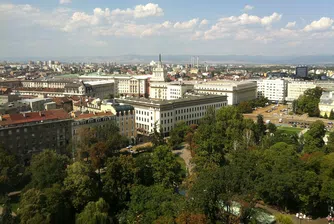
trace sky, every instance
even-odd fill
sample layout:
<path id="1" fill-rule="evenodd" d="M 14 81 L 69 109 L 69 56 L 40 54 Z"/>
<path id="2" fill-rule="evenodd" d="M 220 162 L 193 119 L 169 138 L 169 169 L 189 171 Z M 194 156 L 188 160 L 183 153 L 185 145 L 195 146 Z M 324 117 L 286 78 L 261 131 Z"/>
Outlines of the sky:
<path id="1" fill-rule="evenodd" d="M 57 57 L 86 56 L 112 56 L 132 54 L 145 55 L 153 55 L 159 53 L 173 55 L 250 55 L 293 56 L 334 54 L 334 0 L 328 0 L 217 0 L 155 0 L 142 1 L 138 0 L 14 0 L 10 1 L 0 0 L 0 58 L 21 57 L 40 57 L 53 56 Z"/>

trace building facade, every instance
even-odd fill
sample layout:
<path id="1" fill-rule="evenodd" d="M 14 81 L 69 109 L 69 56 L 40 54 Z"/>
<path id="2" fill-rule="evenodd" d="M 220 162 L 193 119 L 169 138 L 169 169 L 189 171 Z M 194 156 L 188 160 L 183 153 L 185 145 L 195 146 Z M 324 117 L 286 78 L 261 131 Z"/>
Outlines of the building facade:
<path id="1" fill-rule="evenodd" d="M 62 110 L 52 110 L 50 111 L 36 112 L 17 114 L 8 114 L 0 116 L 0 144 L 13 153 L 14 153 L 25 158 L 30 158 L 32 154 L 41 152 L 45 149 L 54 149 L 61 153 L 65 153 L 65 150 L 71 139 L 71 125 L 72 121 L 67 113 Z"/>
<path id="2" fill-rule="evenodd" d="M 315 88 L 316 86 L 317 85 L 313 82 L 292 81 L 291 81 L 287 83 L 287 94 L 286 101 L 291 102 L 298 99 L 301 94 L 302 96 L 307 89 Z"/>
<path id="3" fill-rule="evenodd" d="M 287 89 L 287 80 L 281 79 L 261 79 L 256 81 L 257 83 L 257 91 L 258 97 L 262 96 L 267 98 L 271 101 L 278 102 L 284 102 L 286 97 Z"/>
<path id="4" fill-rule="evenodd" d="M 155 125 L 157 126 L 158 130 L 162 129 L 163 133 L 167 136 L 174 127 L 177 122 L 181 121 L 185 121 L 188 125 L 193 124 L 198 124 L 199 120 L 204 117 L 208 108 L 212 107 L 218 109 L 227 105 L 227 97 L 218 95 L 187 95 L 183 98 L 174 100 L 153 100 L 138 98 L 133 98 L 119 99 L 120 102 L 131 105 L 135 108 L 135 120 L 138 133 L 148 135 L 153 132 Z"/>
<path id="5" fill-rule="evenodd" d="M 208 82 L 204 82 L 196 83 L 194 86 L 194 90 L 198 93 L 202 94 L 221 95 L 227 96 L 228 105 L 236 105 L 240 103 L 241 102 L 256 99 L 257 95 L 257 87 L 256 83 L 248 81 L 235 82 L 227 81 L 212 81 Z"/>

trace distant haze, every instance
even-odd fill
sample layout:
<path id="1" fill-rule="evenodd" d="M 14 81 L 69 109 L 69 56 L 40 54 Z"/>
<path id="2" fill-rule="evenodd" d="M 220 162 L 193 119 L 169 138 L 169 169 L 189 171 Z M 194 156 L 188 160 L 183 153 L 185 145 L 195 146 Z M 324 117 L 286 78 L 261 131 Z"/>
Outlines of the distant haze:
<path id="1" fill-rule="evenodd" d="M 300 64 L 306 65 L 321 64 L 334 64 L 334 55 L 327 55 L 305 56 L 260 56 L 238 55 L 197 55 L 193 57 L 195 57 L 195 62 L 197 56 L 199 57 L 199 63 L 202 64 L 206 63 L 209 64 L 289 64 L 293 65 Z M 0 58 L 0 60 L 4 61 L 13 62 L 26 62 L 30 60 L 35 61 L 39 60 L 43 61 L 50 60 L 57 60 L 57 61 L 70 63 L 71 62 L 90 62 L 99 63 L 106 62 L 127 63 L 131 64 L 142 63 L 147 63 L 158 60 L 158 55 L 124 55 L 120 56 L 91 56 L 87 57 L 83 56 L 71 57 L 35 57 L 27 58 L 29 57 L 5 58 Z M 164 63 L 189 64 L 191 63 L 191 55 L 162 55 L 162 59 Z"/>

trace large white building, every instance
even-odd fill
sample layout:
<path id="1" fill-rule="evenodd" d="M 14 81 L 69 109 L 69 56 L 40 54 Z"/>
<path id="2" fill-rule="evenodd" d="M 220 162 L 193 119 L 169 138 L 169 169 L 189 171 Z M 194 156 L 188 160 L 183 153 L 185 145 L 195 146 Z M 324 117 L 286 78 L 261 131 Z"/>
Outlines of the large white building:
<path id="1" fill-rule="evenodd" d="M 328 117 L 333 109 L 334 112 L 334 92 L 332 91 L 324 91 L 320 99 L 319 106 L 320 115 L 324 116 L 326 114 Z"/>
<path id="2" fill-rule="evenodd" d="M 159 55 L 159 62 L 158 62 L 156 67 L 153 70 L 152 78 L 150 80 L 150 98 L 155 99 L 167 99 L 167 91 L 168 93 L 167 86 L 168 85 L 167 78 L 167 72 L 162 63 L 161 59 L 161 55 Z"/>
<path id="3" fill-rule="evenodd" d="M 89 81 L 83 81 L 75 80 L 77 81 L 59 80 L 31 80 L 27 81 L 22 81 L 22 87 L 17 87 L 13 89 L 12 94 L 16 95 L 37 96 L 55 97 L 76 96 L 90 96 L 94 97 L 103 98 L 111 94 L 115 95 L 115 84 L 113 80 Z"/>
<path id="4" fill-rule="evenodd" d="M 291 81 L 287 83 L 287 94 L 286 101 L 288 101 L 290 102 L 298 99 L 300 95 L 304 94 L 304 93 L 307 89 L 311 89 L 316 87 L 316 85 L 314 82 L 296 81 Z"/>
<path id="5" fill-rule="evenodd" d="M 257 84 L 257 91 L 258 97 L 262 96 L 268 98 L 270 101 L 281 102 L 285 101 L 285 99 L 287 91 L 287 80 L 281 79 L 259 79 L 261 80 L 256 80 Z"/>
<path id="6" fill-rule="evenodd" d="M 135 96 L 148 97 L 149 86 L 149 82 L 148 80 L 153 76 L 149 75 L 129 75 L 125 74 L 121 75 L 101 75 L 97 73 L 95 74 L 91 74 L 78 77 L 83 80 L 113 80 L 115 83 L 115 94 L 118 95 L 131 96 Z"/>
<path id="7" fill-rule="evenodd" d="M 238 82 L 234 81 L 211 81 L 207 82 L 200 82 L 195 84 L 194 86 L 194 90 L 199 93 L 201 94 L 222 95 L 227 96 L 228 105 L 235 105 L 240 103 L 240 102 L 252 100 L 256 98 L 257 96 L 257 87 L 256 83 L 248 81 L 242 81 Z"/>
<path id="8" fill-rule="evenodd" d="M 153 132 L 156 123 L 159 131 L 161 127 L 164 134 L 168 135 L 178 121 L 185 121 L 189 125 L 198 123 L 200 119 L 204 117 L 208 108 L 211 107 L 218 109 L 227 105 L 227 97 L 219 95 L 200 95 L 186 94 L 183 98 L 174 100 L 156 100 L 140 98 L 132 98 L 120 99 L 117 101 L 131 105 L 135 108 L 135 115 L 137 130 L 140 133 L 148 135 Z"/>

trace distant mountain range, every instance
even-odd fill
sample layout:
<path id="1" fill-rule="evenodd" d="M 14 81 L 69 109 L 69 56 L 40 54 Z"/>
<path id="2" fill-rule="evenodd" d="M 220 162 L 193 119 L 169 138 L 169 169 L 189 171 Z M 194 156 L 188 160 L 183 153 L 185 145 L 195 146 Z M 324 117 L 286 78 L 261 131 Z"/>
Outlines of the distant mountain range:
<path id="1" fill-rule="evenodd" d="M 205 63 L 210 64 L 283 64 L 304 65 L 325 64 L 329 64 L 334 65 L 334 55 L 318 55 L 296 56 L 266 56 L 258 55 L 254 56 L 246 55 L 195 55 L 199 57 L 199 63 L 201 64 Z M 26 62 L 30 60 L 36 61 L 37 60 L 55 60 L 63 62 L 106 62 L 129 63 L 133 64 L 136 63 L 147 63 L 158 60 L 158 55 L 122 55 L 120 56 L 94 56 L 60 57 L 22 57 L 8 58 L 0 57 L 0 61 L 21 62 Z M 162 55 L 162 59 L 164 63 L 181 63 L 179 64 L 191 63 L 191 55 Z"/>

